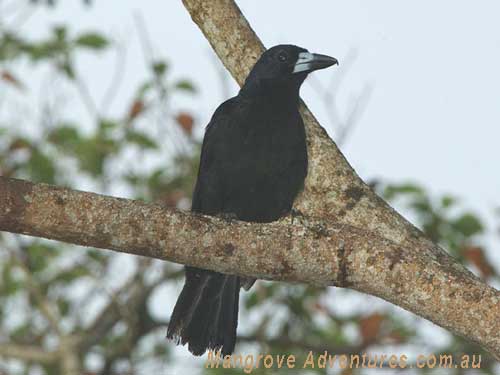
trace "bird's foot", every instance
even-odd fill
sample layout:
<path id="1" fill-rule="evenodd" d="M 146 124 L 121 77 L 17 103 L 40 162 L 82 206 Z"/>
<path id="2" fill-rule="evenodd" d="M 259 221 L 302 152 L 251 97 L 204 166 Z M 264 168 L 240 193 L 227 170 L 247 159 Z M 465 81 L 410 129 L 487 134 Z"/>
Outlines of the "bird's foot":
<path id="1" fill-rule="evenodd" d="M 306 216 L 299 210 L 294 208 L 293 207 L 290 211 L 290 217 L 292 225 L 294 222 L 294 220 L 300 220 Z"/>

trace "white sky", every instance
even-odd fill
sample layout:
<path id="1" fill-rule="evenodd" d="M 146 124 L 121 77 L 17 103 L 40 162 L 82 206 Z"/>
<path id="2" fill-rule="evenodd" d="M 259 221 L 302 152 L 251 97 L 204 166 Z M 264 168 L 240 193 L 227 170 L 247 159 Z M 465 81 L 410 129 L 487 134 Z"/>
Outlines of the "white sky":
<path id="1" fill-rule="evenodd" d="M 466 206 L 479 212 L 493 223 L 493 209 L 500 206 L 498 195 L 500 188 L 499 166 L 500 110 L 500 2 L 491 0 L 478 2 L 450 0 L 413 2 L 393 0 L 310 1 L 286 0 L 261 1 L 239 0 L 239 5 L 266 46 L 282 43 L 293 43 L 317 52 L 336 56 L 341 61 L 354 48 L 358 53 L 356 61 L 346 76 L 339 94 L 340 109 L 345 109 L 350 97 L 357 94 L 366 83 L 373 85 L 374 90 L 364 115 L 343 148 L 347 158 L 363 178 L 375 177 L 397 182 L 409 179 L 421 183 L 435 193 L 450 193 L 461 198 Z M 66 23 L 72 32 L 97 29 L 109 33 L 128 47 L 124 82 L 113 109 L 122 109 L 145 74 L 144 64 L 133 19 L 134 11 L 140 11 L 146 22 L 156 53 L 170 60 L 174 76 L 191 78 L 201 90 L 196 100 L 180 99 L 176 104 L 193 109 L 201 123 L 207 123 L 216 106 L 224 99 L 214 57 L 208 44 L 183 7 L 180 0 L 158 1 L 146 0 L 95 1 L 91 8 L 83 7 L 80 0 L 65 0 L 54 10 L 37 10 L 21 28 L 34 37 L 45 34 L 51 24 Z M 110 55 L 97 62 L 94 56 L 84 56 L 79 66 L 84 76 L 91 77 L 90 91 L 100 98 L 106 88 L 114 62 Z M 301 94 L 322 123 L 327 124 L 328 116 L 311 85 L 305 84 Z M 340 71 L 335 68 L 315 73 L 316 79 L 326 84 Z M 500 264 L 498 238 L 489 242 L 489 253 Z M 236 85 L 230 84 L 231 95 L 237 93 Z"/>

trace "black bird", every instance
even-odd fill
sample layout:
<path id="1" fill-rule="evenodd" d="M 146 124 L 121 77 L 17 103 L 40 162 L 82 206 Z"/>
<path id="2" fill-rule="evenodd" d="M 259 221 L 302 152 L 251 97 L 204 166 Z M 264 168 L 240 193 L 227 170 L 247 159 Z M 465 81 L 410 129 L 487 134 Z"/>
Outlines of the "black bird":
<path id="1" fill-rule="evenodd" d="M 337 59 L 328 56 L 310 53 L 305 49 L 292 45 L 278 45 L 266 51 L 255 64 L 238 95 L 226 101 L 218 107 L 206 129 L 202 147 L 198 176 L 193 195 L 192 212 L 229 217 L 244 221 L 265 223 L 277 220 L 291 211 L 294 199 L 303 186 L 308 164 L 304 124 L 298 110 L 300 86 L 310 72 L 337 64 Z M 201 355 L 208 349 L 221 350 L 224 355 L 232 353 L 235 347 L 240 286 L 249 290 L 255 280 L 186 266 L 185 284 L 173 311 L 166 336 L 183 345 L 187 343 L 190 353 Z"/>

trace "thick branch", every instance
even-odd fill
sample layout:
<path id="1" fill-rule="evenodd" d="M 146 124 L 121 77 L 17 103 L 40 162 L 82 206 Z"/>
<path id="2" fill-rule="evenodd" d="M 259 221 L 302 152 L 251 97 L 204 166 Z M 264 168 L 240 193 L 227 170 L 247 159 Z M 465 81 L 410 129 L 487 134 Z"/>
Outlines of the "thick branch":
<path id="1" fill-rule="evenodd" d="M 293 223 L 287 218 L 275 223 L 265 224 L 229 222 L 213 217 L 192 214 L 138 201 L 110 197 L 24 181 L 0 177 L 0 230 L 53 239 L 80 245 L 114 250 L 222 271 L 267 279 L 278 279 L 290 281 L 305 281 L 320 285 L 346 285 L 348 272 L 346 263 L 338 255 L 351 251 L 351 247 L 368 250 L 374 246 L 382 249 L 393 244 L 373 237 L 370 244 L 366 242 L 366 234 L 353 227 L 332 225 L 328 227 L 318 220 L 295 219 Z"/>
<path id="2" fill-rule="evenodd" d="M 479 343 L 498 357 L 500 356 L 500 334 L 498 329 L 500 312 L 500 293 L 482 282 L 460 266 L 449 262 L 448 258 L 432 254 L 433 248 L 413 247 L 407 248 L 382 237 L 375 233 L 348 225 L 304 217 L 294 219 L 286 218 L 270 224 L 227 222 L 217 218 L 191 214 L 137 201 L 116 198 L 0 177 L 0 230 L 59 240 L 80 245 L 109 249 L 162 259 L 223 272 L 276 280 L 307 282 L 312 284 L 346 286 L 383 298 L 418 314 L 438 324 Z"/>

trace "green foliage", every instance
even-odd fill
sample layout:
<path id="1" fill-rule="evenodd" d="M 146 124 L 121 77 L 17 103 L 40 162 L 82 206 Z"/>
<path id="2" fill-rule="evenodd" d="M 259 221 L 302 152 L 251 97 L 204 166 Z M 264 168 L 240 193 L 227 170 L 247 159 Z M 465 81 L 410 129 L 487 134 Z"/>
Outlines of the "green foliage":
<path id="1" fill-rule="evenodd" d="M 33 181 L 37 182 L 54 183 L 55 179 L 56 170 L 52 159 L 39 148 L 32 149 L 30 157 L 26 165 L 27 172 Z"/>
<path id="2" fill-rule="evenodd" d="M 152 64 L 152 67 L 153 71 L 157 76 L 162 77 L 166 72 L 168 65 L 163 61 L 157 61 Z"/>
<path id="3" fill-rule="evenodd" d="M 196 91 L 195 87 L 194 86 L 190 81 L 186 80 L 181 80 L 177 82 L 176 82 L 174 87 L 179 90 L 185 91 L 189 93 L 195 93 Z"/>
<path id="4" fill-rule="evenodd" d="M 98 130 L 90 136 L 84 136 L 80 134 L 75 126 L 69 126 L 67 123 L 54 128 L 48 136 L 48 141 L 52 143 L 59 151 L 78 160 L 80 168 L 84 171 L 89 173 L 93 176 L 98 176 L 102 175 L 105 161 L 119 150 L 119 145 L 115 140 L 110 137 L 108 133 Z"/>
<path id="5" fill-rule="evenodd" d="M 46 243 L 42 243 L 38 241 L 34 241 L 24 248 L 25 255 L 26 257 L 25 261 L 27 269 L 32 273 L 40 273 L 46 270 L 49 265 L 50 265 L 52 260 L 58 256 L 60 251 L 57 247 L 49 245 Z"/>
<path id="6" fill-rule="evenodd" d="M 102 35 L 98 33 L 90 32 L 79 35 L 74 42 L 77 46 L 85 47 L 94 50 L 100 50 L 104 49 L 109 46 L 109 41 Z"/>
<path id="7" fill-rule="evenodd" d="M 459 217 L 450 222 L 454 229 L 460 233 L 466 238 L 471 237 L 477 234 L 481 234 L 483 231 L 483 226 L 481 222 L 478 217 L 473 214 L 469 213 L 464 213 Z"/>
<path id="8" fill-rule="evenodd" d="M 157 149 L 158 147 L 157 143 L 152 139 L 143 133 L 134 131 L 129 129 L 126 133 L 126 140 L 130 143 L 136 144 L 138 146 L 144 149 Z"/>
<path id="9" fill-rule="evenodd" d="M 10 263 L 5 263 L 1 269 L 1 273 L 0 294 L 0 298 L 5 297 L 9 297 L 15 294 L 24 288 L 24 282 L 17 277 L 16 277 L 15 273 L 16 273 L 12 263 L 8 262 Z"/>
<path id="10" fill-rule="evenodd" d="M 52 281 L 55 282 L 60 282 L 66 285 L 79 279 L 83 277 L 90 276 L 91 272 L 87 265 L 78 264 L 70 268 L 61 271 L 57 275 Z"/>
<path id="11" fill-rule="evenodd" d="M 75 53 L 81 50 L 89 49 L 93 51 L 104 50 L 108 48 L 111 44 L 109 40 L 102 34 L 95 32 L 89 32 L 83 33 L 74 38 L 69 38 L 66 26 L 59 25 L 54 27 L 51 35 L 45 39 L 34 41 L 23 38 L 8 31 L 4 31 L 0 33 L 0 61 L 8 61 L 24 57 L 28 58 L 34 63 L 49 61 L 65 75 L 69 79 L 75 79 L 76 75 L 73 62 Z"/>
<path id="12" fill-rule="evenodd" d="M 461 257 L 461 253 L 466 246 L 474 242 L 476 236 L 483 234 L 484 227 L 480 218 L 475 214 L 465 211 L 456 211 L 459 206 L 459 201 L 451 196 L 445 195 L 437 199 L 432 199 L 428 192 L 421 186 L 414 184 L 407 183 L 405 184 L 398 184 L 388 185 L 381 189 L 381 195 L 386 199 L 397 203 L 403 201 L 405 206 L 411 210 L 416 216 L 416 222 L 420 227 L 433 241 L 442 243 L 444 247 L 456 256 Z"/>

